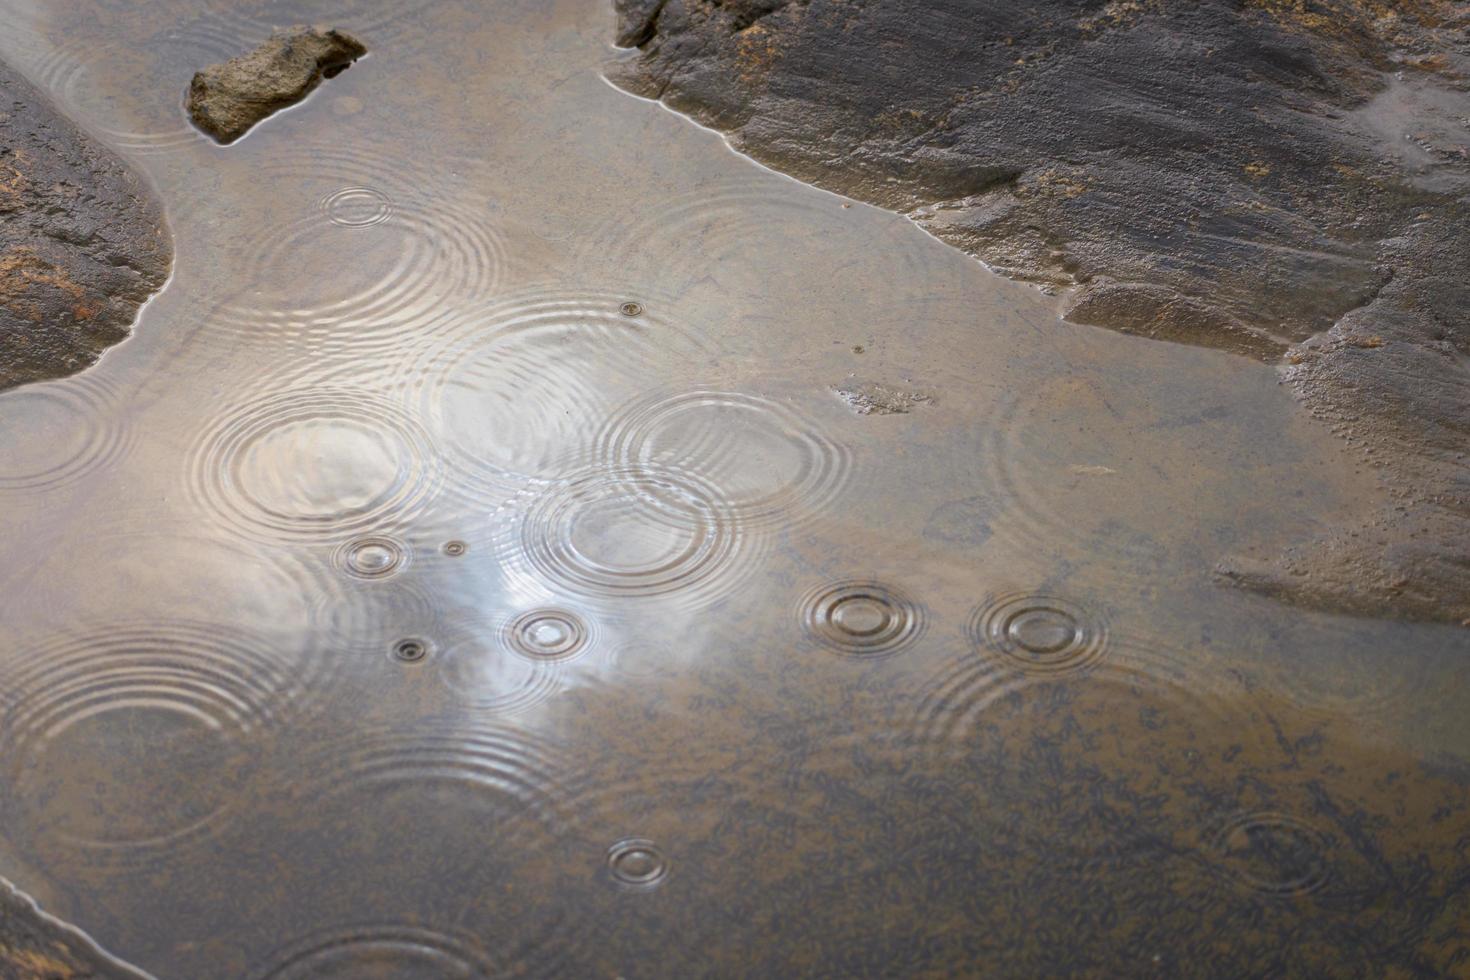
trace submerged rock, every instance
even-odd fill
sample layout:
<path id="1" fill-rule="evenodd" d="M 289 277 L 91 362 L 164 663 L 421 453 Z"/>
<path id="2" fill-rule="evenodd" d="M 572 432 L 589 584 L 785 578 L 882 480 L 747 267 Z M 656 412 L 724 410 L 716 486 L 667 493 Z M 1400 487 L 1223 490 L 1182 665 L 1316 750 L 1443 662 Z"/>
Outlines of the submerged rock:
<path id="1" fill-rule="evenodd" d="M 95 362 L 106 348 L 126 338 L 139 307 L 164 284 L 171 264 L 172 251 L 160 207 L 138 177 L 117 157 L 93 142 L 53 109 L 41 92 L 0 64 L 0 253 L 0 391 L 28 382 L 74 374 Z"/>
<path id="2" fill-rule="evenodd" d="M 239 139 L 257 123 L 276 112 L 300 102 L 326 78 L 333 77 L 366 53 L 366 47 L 358 40 L 340 31 L 299 27 L 277 32 L 253 51 L 197 72 L 191 82 L 187 103 L 194 124 L 223 144 Z"/>
<path id="3" fill-rule="evenodd" d="M 0 976 L 12 980 L 148 980 L 148 975 L 113 958 L 102 950 L 85 934 L 46 914 L 28 897 L 0 877 Z"/>
<path id="4" fill-rule="evenodd" d="M 934 396 L 927 392 L 907 389 L 872 381 L 850 380 L 834 387 L 833 391 L 859 415 L 879 415 L 908 414 L 916 405 L 933 403 Z"/>
<path id="5" fill-rule="evenodd" d="M 904 0 L 866 5 L 841 0 L 617 0 L 619 43 L 639 50 L 610 66 L 613 81 L 727 133 L 734 148 L 801 179 L 910 215 L 932 233 L 1013 278 L 1070 289 L 1066 318 L 1123 332 L 1210 347 L 1278 364 L 1303 405 L 1332 424 L 1382 472 L 1392 501 L 1385 510 L 1271 556 L 1224 563 L 1222 578 L 1298 602 L 1345 611 L 1452 621 L 1470 620 L 1470 269 L 1470 7 L 1444 0 L 1387 4 L 1363 0 L 1037 0 Z"/>

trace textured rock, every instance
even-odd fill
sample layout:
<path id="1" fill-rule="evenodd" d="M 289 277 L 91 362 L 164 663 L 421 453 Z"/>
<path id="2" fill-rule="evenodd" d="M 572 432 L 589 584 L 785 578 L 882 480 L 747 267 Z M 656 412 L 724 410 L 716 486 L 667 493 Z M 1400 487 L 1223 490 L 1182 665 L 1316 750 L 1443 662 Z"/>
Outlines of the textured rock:
<path id="1" fill-rule="evenodd" d="M 932 233 L 1012 277 L 1070 291 L 1065 315 L 1073 321 L 1280 362 L 1287 381 L 1310 411 L 1329 421 L 1382 471 L 1392 506 L 1265 558 L 1233 559 L 1220 567 L 1221 578 L 1303 603 L 1345 611 L 1456 621 L 1470 620 L 1470 332 L 1467 328 L 1465 257 L 1470 246 L 1470 5 L 1437 0 L 1044 0 L 1023 4 L 990 0 L 617 0 L 619 44 L 640 49 L 610 66 L 612 80 L 727 133 L 734 147 L 794 176 L 911 215 Z"/>
<path id="2" fill-rule="evenodd" d="M 197 72 L 190 83 L 187 105 L 194 124 L 220 142 L 229 143 L 239 139 L 257 123 L 280 110 L 300 102 L 326 78 L 333 77 L 366 53 L 366 47 L 358 40 L 340 31 L 298 27 L 275 33 L 252 52 Z"/>
<path id="3" fill-rule="evenodd" d="M 11 980 L 149 980 L 148 975 L 113 958 L 103 951 L 86 935 L 42 912 L 29 897 L 16 890 L 5 879 L 0 879 L 0 977 Z"/>
<path id="4" fill-rule="evenodd" d="M 0 390 L 32 381 L 73 374 L 94 363 L 106 348 L 126 338 L 139 306 L 163 285 L 173 254 L 160 208 L 142 182 L 117 157 L 91 141 L 52 108 L 41 92 L 0 64 L 0 253 Z"/>

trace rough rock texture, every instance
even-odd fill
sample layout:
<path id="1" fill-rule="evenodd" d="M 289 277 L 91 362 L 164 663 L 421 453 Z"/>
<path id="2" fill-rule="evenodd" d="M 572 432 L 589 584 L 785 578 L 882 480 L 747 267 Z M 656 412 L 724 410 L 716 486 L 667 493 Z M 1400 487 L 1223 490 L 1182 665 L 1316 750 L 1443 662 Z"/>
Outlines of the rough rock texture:
<path id="1" fill-rule="evenodd" d="M 618 42 L 640 52 L 610 66 L 612 80 L 726 132 L 736 148 L 802 179 L 911 215 L 932 233 L 1012 277 L 1070 291 L 1065 316 L 1074 321 L 1286 363 L 1285 377 L 1309 410 L 1332 423 L 1381 470 L 1393 505 L 1267 558 L 1231 560 L 1218 569 L 1222 578 L 1292 600 L 1337 610 L 1458 622 L 1470 620 L 1470 335 L 1466 288 L 1470 234 L 1470 5 L 1442 0 L 878 0 L 618 0 Z"/>
<path id="2" fill-rule="evenodd" d="M 41 92 L 0 64 L 0 253 L 0 391 L 31 381 L 74 374 L 95 362 L 106 348 L 126 338 L 139 306 L 163 285 L 171 266 L 172 250 L 159 206 L 144 185 L 117 157 L 91 141 L 52 108 Z"/>
<path id="3" fill-rule="evenodd" d="M 326 78 L 333 77 L 366 53 L 366 47 L 358 40 L 340 31 L 298 27 L 276 32 L 252 52 L 195 73 L 191 82 L 187 103 L 194 124 L 223 144 L 238 140 L 258 122 L 280 110 L 300 102 Z"/>
<path id="4" fill-rule="evenodd" d="M 116 960 L 101 950 L 89 937 L 42 912 L 30 898 L 17 890 L 7 881 L 0 879 L 0 977 L 9 980 L 149 980 L 148 975 Z"/>

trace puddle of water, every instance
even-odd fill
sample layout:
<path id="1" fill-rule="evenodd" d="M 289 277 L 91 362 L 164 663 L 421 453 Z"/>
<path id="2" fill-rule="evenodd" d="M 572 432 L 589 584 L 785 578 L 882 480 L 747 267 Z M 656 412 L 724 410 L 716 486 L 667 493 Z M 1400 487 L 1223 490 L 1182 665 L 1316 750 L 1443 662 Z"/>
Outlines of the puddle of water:
<path id="1" fill-rule="evenodd" d="M 6 3 L 13 25 L 0 51 L 152 178 L 177 239 L 177 272 L 129 340 L 82 377 L 0 394 L 0 699 L 1 875 L 157 976 L 845 975 L 1290 973 L 1448 963 L 1467 916 L 1464 640 L 1461 631 L 1306 614 L 1212 584 L 1218 558 L 1323 520 L 1374 490 L 1257 363 L 1060 324 L 1045 296 L 996 278 L 898 218 L 797 184 L 734 156 L 717 137 L 601 81 L 611 15 L 594 0 L 535 3 Z M 328 23 L 363 36 L 372 55 L 226 150 L 192 133 L 179 105 L 190 72 L 296 22 Z M 832 389 L 856 380 L 929 396 L 906 413 L 861 415 Z"/>

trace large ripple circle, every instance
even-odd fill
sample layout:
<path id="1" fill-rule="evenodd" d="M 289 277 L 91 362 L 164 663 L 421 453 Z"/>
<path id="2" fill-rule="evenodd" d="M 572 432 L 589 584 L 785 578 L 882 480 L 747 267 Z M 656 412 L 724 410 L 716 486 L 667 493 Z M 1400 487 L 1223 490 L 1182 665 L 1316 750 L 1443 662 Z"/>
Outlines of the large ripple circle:
<path id="1" fill-rule="evenodd" d="M 109 389 L 94 380 L 72 379 L 62 382 L 27 386 L 4 394 L 0 402 L 0 492 L 45 492 L 72 482 L 113 463 L 128 452 L 134 439 L 127 414 L 116 405 Z"/>
<path id="2" fill-rule="evenodd" d="M 443 449 L 454 478 L 450 488 L 471 500 L 481 502 L 520 490 L 528 480 L 559 480 L 592 450 L 598 430 L 617 404 L 647 387 L 651 374 L 663 367 L 677 369 L 706 357 L 703 341 L 668 314 L 662 302 L 651 302 L 637 318 L 619 312 L 628 297 L 619 293 L 531 290 L 483 307 L 459 311 L 434 325 L 412 374 L 419 415 Z"/>
<path id="3" fill-rule="evenodd" d="M 403 521 L 415 515 L 438 490 L 441 470 L 427 433 L 401 409 L 369 394 L 349 389 L 317 388 L 285 392 L 237 409 L 218 420 L 195 449 L 192 488 L 202 502 L 234 528 L 252 537 L 337 542 L 391 521 Z"/>
<path id="4" fill-rule="evenodd" d="M 847 656 L 863 658 L 886 657 L 911 645 L 924 632 L 925 620 L 922 607 L 902 591 L 891 586 L 864 580 L 854 580 L 828 584 L 812 590 L 803 597 L 800 604 L 802 623 L 809 635 L 828 648 Z"/>
<path id="5" fill-rule="evenodd" d="M 403 925 L 378 925 L 361 927 L 308 937 L 281 954 L 279 963 L 263 974 L 264 980 L 358 980 L 373 976 L 416 978 L 424 980 L 470 980 L 498 975 L 494 965 L 471 940 L 458 938 L 447 933 Z"/>
<path id="6" fill-rule="evenodd" d="M 845 486 L 851 472 L 851 453 L 823 434 L 815 423 L 780 401 L 742 392 L 699 390 L 638 401 L 615 413 L 601 435 L 599 451 L 615 465 L 628 469 L 671 470 L 695 474 L 717 490 L 719 503 L 730 510 L 744 527 L 764 527 L 801 522 L 830 507 Z"/>
<path id="7" fill-rule="evenodd" d="M 187 843 L 210 839 L 239 802 L 237 780 L 255 768 L 261 750 L 257 732 L 300 710 L 325 680 L 314 668 L 316 658 L 285 654 L 270 640 L 218 624 L 179 621 L 114 625 L 103 631 L 65 635 L 37 648 L 0 673 L 4 769 L 10 789 L 3 804 L 9 831 L 33 840 L 44 850 L 59 846 L 142 866 L 156 862 Z"/>
<path id="8" fill-rule="evenodd" d="M 648 468 L 594 467 L 560 484 L 532 491 L 510 553 L 510 560 L 556 591 L 592 600 L 610 600 L 678 594 L 684 602 L 698 604 L 724 595 L 743 565 L 742 539 L 733 513 L 710 484 L 689 474 Z"/>

